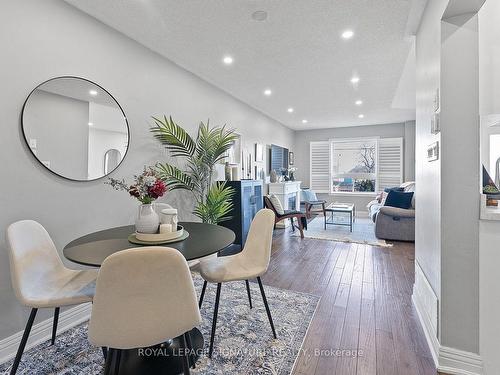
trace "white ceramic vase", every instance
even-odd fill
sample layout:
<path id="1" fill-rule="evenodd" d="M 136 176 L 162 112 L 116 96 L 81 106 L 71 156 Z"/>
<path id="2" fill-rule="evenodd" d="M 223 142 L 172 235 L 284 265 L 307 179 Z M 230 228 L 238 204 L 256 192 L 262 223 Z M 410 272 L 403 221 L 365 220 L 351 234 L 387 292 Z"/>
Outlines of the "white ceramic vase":
<path id="1" fill-rule="evenodd" d="M 153 234 L 158 232 L 160 221 L 159 216 L 154 209 L 153 204 L 141 204 L 139 208 L 135 223 L 135 227 L 137 232 L 144 233 Z"/>

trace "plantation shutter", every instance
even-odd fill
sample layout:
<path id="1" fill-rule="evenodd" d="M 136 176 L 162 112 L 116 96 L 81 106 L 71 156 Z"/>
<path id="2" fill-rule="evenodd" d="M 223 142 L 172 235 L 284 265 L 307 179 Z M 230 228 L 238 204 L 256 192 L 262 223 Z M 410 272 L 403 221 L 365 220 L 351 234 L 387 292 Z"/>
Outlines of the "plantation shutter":
<path id="1" fill-rule="evenodd" d="M 377 164 L 378 172 L 378 191 L 383 191 L 384 189 L 399 186 L 403 181 L 403 138 L 381 138 L 378 142 L 378 166 Z"/>
<path id="2" fill-rule="evenodd" d="M 314 142 L 310 142 L 310 189 L 317 193 L 330 193 L 330 145 L 329 141 L 316 141 Z"/>

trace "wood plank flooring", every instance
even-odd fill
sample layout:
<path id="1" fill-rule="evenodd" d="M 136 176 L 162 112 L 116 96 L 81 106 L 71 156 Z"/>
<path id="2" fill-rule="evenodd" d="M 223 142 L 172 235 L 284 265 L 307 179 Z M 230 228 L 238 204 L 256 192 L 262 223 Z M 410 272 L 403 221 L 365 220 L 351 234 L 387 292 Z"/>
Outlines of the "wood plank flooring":
<path id="1" fill-rule="evenodd" d="M 321 299 L 295 366 L 293 375 L 375 375 L 437 375 L 436 371 L 414 308 L 411 301 L 412 288 L 414 281 L 414 244 L 396 242 L 392 248 L 381 248 L 368 245 L 344 243 L 312 239 L 301 239 L 290 235 L 290 229 L 275 231 L 271 263 L 268 271 L 263 278 L 264 283 L 271 286 L 319 295 Z"/>

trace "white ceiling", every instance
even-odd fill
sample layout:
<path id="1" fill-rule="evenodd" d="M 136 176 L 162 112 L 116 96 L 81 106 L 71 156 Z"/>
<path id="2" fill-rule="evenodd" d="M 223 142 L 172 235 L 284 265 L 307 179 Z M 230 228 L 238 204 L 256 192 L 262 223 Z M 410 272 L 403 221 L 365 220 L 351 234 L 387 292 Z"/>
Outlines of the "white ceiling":
<path id="1" fill-rule="evenodd" d="M 416 118 L 414 108 L 393 108 L 393 103 L 409 102 L 397 99 L 396 94 L 414 98 L 414 92 L 404 92 L 412 89 L 411 76 L 403 78 L 404 84 L 399 83 L 413 43 L 405 35 L 410 7 L 409 0 L 194 0 L 64 0 L 151 49 L 252 106 L 293 129 L 306 129 L 399 122 Z M 267 21 L 257 22 L 250 16 L 256 9 L 268 12 Z M 352 29 L 356 35 L 350 40 L 343 40 L 340 36 L 345 29 Z M 224 55 L 232 55 L 234 62 L 230 67 L 221 63 Z M 355 86 L 349 81 L 354 74 L 362 80 Z M 269 97 L 262 95 L 265 88 L 272 88 L 273 94 Z M 365 103 L 359 107 L 353 103 L 359 98 Z M 291 114 L 287 112 L 289 106 L 296 110 Z M 365 114 L 364 119 L 359 119 L 358 114 Z M 308 119 L 308 124 L 302 124 L 302 119 Z"/>

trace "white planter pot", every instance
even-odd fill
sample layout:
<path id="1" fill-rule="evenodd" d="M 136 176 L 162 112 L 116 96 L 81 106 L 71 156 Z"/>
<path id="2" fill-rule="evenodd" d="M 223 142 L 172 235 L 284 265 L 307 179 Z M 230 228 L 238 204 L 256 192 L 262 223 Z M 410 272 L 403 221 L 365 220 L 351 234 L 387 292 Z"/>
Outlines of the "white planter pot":
<path id="1" fill-rule="evenodd" d="M 159 216 L 154 209 L 152 204 L 142 204 L 139 208 L 135 223 L 136 231 L 142 233 L 146 233 L 150 234 L 157 233 L 159 227 L 160 221 Z"/>

